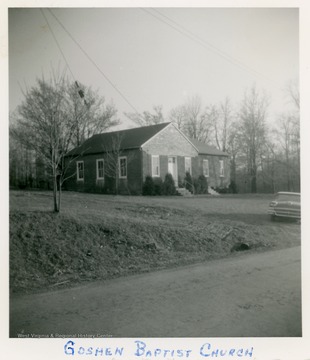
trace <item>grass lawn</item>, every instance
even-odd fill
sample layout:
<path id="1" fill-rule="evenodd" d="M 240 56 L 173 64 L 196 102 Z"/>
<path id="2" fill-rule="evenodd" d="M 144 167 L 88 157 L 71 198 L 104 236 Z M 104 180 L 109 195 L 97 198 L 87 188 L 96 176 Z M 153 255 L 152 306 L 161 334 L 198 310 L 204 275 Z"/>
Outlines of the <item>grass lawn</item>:
<path id="1" fill-rule="evenodd" d="M 300 226 L 294 222 L 283 222 L 271 223 L 267 215 L 267 207 L 272 195 L 236 195 L 181 197 L 110 196 L 69 192 L 63 192 L 61 214 L 52 213 L 52 193 L 37 191 L 10 191 L 10 288 L 12 292 L 30 292 L 57 286 L 69 286 L 84 281 L 103 279 L 209 260 L 237 254 L 241 244 L 246 244 L 250 252 L 300 245 Z"/>

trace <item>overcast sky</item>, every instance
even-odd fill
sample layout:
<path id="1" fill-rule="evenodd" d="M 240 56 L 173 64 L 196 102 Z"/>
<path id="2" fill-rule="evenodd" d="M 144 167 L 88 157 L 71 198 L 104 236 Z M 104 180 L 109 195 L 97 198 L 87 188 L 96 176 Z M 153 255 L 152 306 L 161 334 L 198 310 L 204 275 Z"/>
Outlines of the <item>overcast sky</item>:
<path id="1" fill-rule="evenodd" d="M 39 8 L 15 8 L 9 10 L 9 96 L 10 110 L 14 110 L 23 98 L 20 88 L 33 85 L 37 77 L 48 76 L 52 69 L 62 69 L 66 66 L 63 53 L 69 65 L 68 75 L 78 81 L 95 89 L 109 101 L 113 101 L 117 109 L 124 128 L 134 126 L 122 113 L 127 112 L 151 110 L 154 105 L 162 105 L 166 117 L 172 108 L 185 102 L 188 98 L 198 95 L 202 100 L 204 106 L 213 103 L 217 103 L 229 97 L 234 105 L 239 104 L 246 89 L 256 84 L 259 90 L 266 91 L 271 101 L 269 121 L 274 121 L 276 115 L 290 106 L 284 90 L 290 80 L 297 80 L 299 71 L 298 27 L 299 23 L 298 9 L 290 8 L 156 8 L 120 8 L 116 9 L 56 8 L 51 10 L 57 19 L 44 7 L 42 13 Z M 50 28 L 52 29 L 59 46 L 53 37 Z M 49 22 L 49 27 L 43 13 Z M 84 50 L 90 59 L 86 58 Z M 79 48 L 72 38 L 79 44 Z"/>

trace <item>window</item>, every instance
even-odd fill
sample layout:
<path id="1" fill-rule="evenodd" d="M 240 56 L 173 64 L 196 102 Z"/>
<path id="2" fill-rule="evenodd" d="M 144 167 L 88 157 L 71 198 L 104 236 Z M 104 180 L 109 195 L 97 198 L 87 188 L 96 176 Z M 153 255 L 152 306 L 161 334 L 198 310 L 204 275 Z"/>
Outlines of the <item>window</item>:
<path id="1" fill-rule="evenodd" d="M 159 157 L 158 155 L 152 155 L 152 177 L 159 177 L 160 175 Z"/>
<path id="2" fill-rule="evenodd" d="M 96 162 L 96 168 L 97 180 L 104 179 L 104 160 L 102 159 L 97 159 Z"/>
<path id="3" fill-rule="evenodd" d="M 208 159 L 204 159 L 203 162 L 203 174 L 205 177 L 209 177 L 209 163 Z"/>
<path id="4" fill-rule="evenodd" d="M 82 181 L 80 180 L 84 180 L 84 162 L 82 161 L 77 161 L 77 180 Z"/>
<path id="5" fill-rule="evenodd" d="M 220 177 L 224 177 L 224 160 L 219 160 L 220 164 Z"/>
<path id="6" fill-rule="evenodd" d="M 185 157 L 185 173 L 188 172 L 190 174 L 192 174 L 191 159 L 190 157 Z"/>
<path id="7" fill-rule="evenodd" d="M 127 178 L 127 157 L 119 157 L 119 178 Z"/>

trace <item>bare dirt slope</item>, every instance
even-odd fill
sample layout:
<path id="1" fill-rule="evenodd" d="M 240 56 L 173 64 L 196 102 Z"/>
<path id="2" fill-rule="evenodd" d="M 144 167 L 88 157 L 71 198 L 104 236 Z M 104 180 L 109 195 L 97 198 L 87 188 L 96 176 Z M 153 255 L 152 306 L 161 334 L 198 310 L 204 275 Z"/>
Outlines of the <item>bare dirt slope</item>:
<path id="1" fill-rule="evenodd" d="M 244 337 L 254 337 L 301 336 L 301 286 L 300 247 L 291 248 L 255 254 L 239 254 L 232 257 L 191 266 L 93 283 L 75 288 L 44 293 L 11 297 L 10 312 L 10 337 L 29 335 L 76 337 L 81 333 L 90 336 L 137 337 Z"/>
<path id="2" fill-rule="evenodd" d="M 61 213 L 56 214 L 51 211 L 52 203 L 52 194 L 48 192 L 11 191 L 10 196 L 10 289 L 12 293 L 31 292 L 61 286 L 74 286 L 80 282 L 109 279 L 121 276 L 186 265 L 230 256 L 242 249 L 250 253 L 296 246 L 300 245 L 300 225 L 295 222 L 271 222 L 267 215 L 267 207 L 272 195 L 229 195 L 216 197 L 202 196 L 188 198 L 176 197 L 109 196 L 68 192 L 63 194 L 63 204 Z"/>

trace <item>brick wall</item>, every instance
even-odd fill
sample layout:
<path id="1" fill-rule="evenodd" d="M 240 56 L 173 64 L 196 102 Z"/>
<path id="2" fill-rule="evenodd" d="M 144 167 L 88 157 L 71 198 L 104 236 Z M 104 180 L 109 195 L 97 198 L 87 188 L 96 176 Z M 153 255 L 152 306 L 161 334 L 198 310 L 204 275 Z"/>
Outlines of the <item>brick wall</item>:
<path id="1" fill-rule="evenodd" d="M 110 158 L 105 154 L 92 154 L 90 155 L 82 156 L 72 162 L 68 170 L 68 174 L 75 174 L 67 180 L 64 186 L 65 189 L 75 191 L 99 193 L 114 193 L 116 185 L 115 178 L 113 178 L 112 171 L 108 164 Z M 136 194 L 141 193 L 142 186 L 141 173 L 141 169 L 142 155 L 140 150 L 130 150 L 121 152 L 120 156 L 127 156 L 127 179 L 118 179 L 119 194 Z M 97 180 L 96 165 L 96 159 L 104 159 L 104 170 L 105 176 L 104 180 Z M 84 161 L 84 180 L 77 180 L 76 167 L 76 161 Z"/>
<path id="2" fill-rule="evenodd" d="M 212 187 L 225 187 L 229 185 L 230 181 L 230 171 L 229 158 L 225 156 L 205 155 L 200 155 L 195 161 L 197 162 L 197 166 L 195 166 L 195 173 L 193 176 L 197 177 L 203 173 L 203 159 L 207 159 L 209 162 L 209 177 L 207 177 L 208 185 Z M 224 160 L 224 177 L 220 177 L 220 160 Z M 197 171 L 198 168 L 198 173 Z"/>
<path id="3" fill-rule="evenodd" d="M 159 155 L 197 156 L 197 151 L 183 135 L 172 125 L 167 127 L 148 142 L 142 147 L 144 152 L 148 154 Z"/>
<path id="4" fill-rule="evenodd" d="M 145 180 L 145 177 L 148 175 L 152 176 L 152 155 L 143 152 L 143 180 Z M 176 156 L 177 162 L 178 180 L 183 182 L 185 175 L 185 156 Z M 196 157 L 191 157 L 192 173 L 192 177 L 198 177 L 202 172 L 202 160 L 200 163 L 197 155 Z M 165 176 L 168 172 L 168 155 L 159 155 L 160 167 L 160 176 L 164 181 Z"/>
<path id="5" fill-rule="evenodd" d="M 160 163 L 160 177 L 164 180 L 165 176 L 168 172 L 168 156 L 176 156 L 177 160 L 178 177 L 183 180 L 185 173 L 185 157 L 189 157 L 193 158 L 198 156 L 197 151 L 191 144 L 174 126 L 170 125 L 143 146 L 143 181 L 147 175 L 152 175 L 152 155 L 159 155 Z"/>
<path id="6" fill-rule="evenodd" d="M 121 155 L 127 157 L 127 179 L 118 179 L 119 191 L 120 194 L 141 194 L 144 179 L 148 175 L 152 175 L 152 155 L 159 155 L 160 163 L 160 177 L 164 180 L 165 176 L 168 172 L 168 156 L 176 156 L 177 160 L 178 180 L 183 181 L 185 174 L 185 157 L 191 157 L 192 171 L 192 176 L 196 178 L 203 173 L 202 167 L 203 159 L 209 159 L 209 171 L 208 184 L 213 187 L 222 186 L 228 186 L 230 181 L 229 170 L 229 158 L 224 156 L 198 155 L 197 151 L 191 144 L 174 126 L 170 125 L 143 146 L 142 150 L 138 149 L 123 151 Z M 108 172 L 108 159 L 107 155 L 102 153 L 82 156 L 71 163 L 69 174 L 75 174 L 65 182 L 65 189 L 84 192 L 105 193 L 115 193 L 115 179 Z M 97 180 L 96 167 L 96 159 L 104 159 L 105 176 L 104 180 Z M 77 180 L 76 169 L 76 161 L 84 161 L 84 180 Z M 220 165 L 219 160 L 224 160 L 224 177 L 220 177 Z"/>

